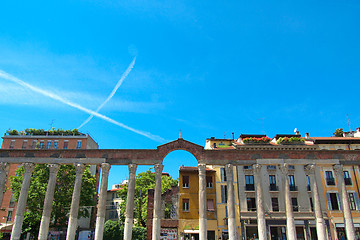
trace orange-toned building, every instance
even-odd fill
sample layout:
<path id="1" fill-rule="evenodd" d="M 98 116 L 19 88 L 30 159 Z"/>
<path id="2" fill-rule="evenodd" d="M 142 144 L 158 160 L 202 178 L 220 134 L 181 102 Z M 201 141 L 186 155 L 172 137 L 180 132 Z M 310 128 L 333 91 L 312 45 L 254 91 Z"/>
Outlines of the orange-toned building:
<path id="1" fill-rule="evenodd" d="M 78 132 L 65 131 L 61 131 L 61 135 L 52 135 L 57 133 L 46 131 L 41 131 L 40 135 L 36 135 L 31 132 L 18 134 L 12 135 L 8 133 L 2 137 L 3 140 L 1 148 L 4 149 L 32 149 L 40 151 L 44 149 L 98 149 L 99 147 L 97 143 L 87 134 L 83 134 Z M 10 187 L 10 176 L 14 176 L 19 165 L 17 164 L 10 164 L 6 183 L 6 187 L 1 204 L 0 213 L 0 227 L 2 232 L 10 232 L 14 220 L 17 207 L 17 203 L 14 201 L 13 194 Z M 99 166 L 90 166 L 91 173 L 96 176 L 97 181 L 96 186 L 96 190 L 97 192 L 100 171 Z M 79 226 L 83 228 L 90 228 L 90 218 L 85 218 L 79 220 Z"/>
<path id="2" fill-rule="evenodd" d="M 199 184 L 198 167 L 180 167 L 179 172 L 179 226 L 178 224 L 179 239 L 198 239 L 199 235 Z M 206 177 L 207 219 L 207 240 L 214 240 L 218 238 L 216 235 L 218 227 L 217 226 L 216 195 L 215 180 L 215 175 L 216 171 L 206 167 Z"/>

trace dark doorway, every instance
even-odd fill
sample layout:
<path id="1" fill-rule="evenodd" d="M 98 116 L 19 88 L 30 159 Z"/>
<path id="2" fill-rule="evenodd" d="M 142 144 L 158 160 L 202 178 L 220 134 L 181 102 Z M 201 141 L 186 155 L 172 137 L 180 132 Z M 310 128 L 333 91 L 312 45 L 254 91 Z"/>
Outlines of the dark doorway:
<path id="1" fill-rule="evenodd" d="M 210 240 L 215 240 L 215 231 L 207 231 L 207 239 Z"/>

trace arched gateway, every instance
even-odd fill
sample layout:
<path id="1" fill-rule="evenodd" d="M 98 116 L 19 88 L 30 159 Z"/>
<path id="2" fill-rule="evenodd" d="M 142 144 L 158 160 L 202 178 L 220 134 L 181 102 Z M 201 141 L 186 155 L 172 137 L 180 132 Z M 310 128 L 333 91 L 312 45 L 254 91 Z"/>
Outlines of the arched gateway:
<path id="1" fill-rule="evenodd" d="M 206 195 L 206 182 L 205 169 L 206 165 L 221 165 L 225 166 L 227 178 L 227 191 L 228 225 L 229 239 L 233 240 L 237 239 L 236 230 L 233 176 L 233 165 L 254 165 L 258 211 L 257 212 L 258 230 L 260 239 L 267 239 L 266 234 L 265 214 L 262 204 L 261 175 L 259 173 L 262 164 L 267 165 L 269 160 L 276 160 L 281 166 L 285 181 L 285 192 L 288 238 L 295 239 L 294 220 L 289 200 L 290 193 L 287 178 L 288 170 L 287 166 L 288 162 L 299 162 L 306 167 L 312 182 L 314 182 L 315 167 L 314 162 L 336 159 L 341 173 L 342 163 L 355 163 L 360 161 L 360 151 L 345 151 L 341 150 L 331 151 L 320 150 L 315 146 L 254 146 L 242 146 L 237 149 L 223 151 L 214 149 L 205 149 L 201 146 L 180 138 L 174 141 L 159 146 L 155 149 L 111 149 L 39 150 L 0 149 L 0 199 L 1 201 L 8 170 L 7 166 L 12 163 L 23 164 L 25 168 L 24 177 L 14 224 L 10 240 L 18 240 L 20 236 L 31 175 L 35 164 L 48 164 L 50 173 L 39 234 L 39 240 L 46 240 L 50 221 L 51 209 L 57 172 L 60 164 L 74 164 L 76 168 L 76 176 L 69 218 L 67 234 L 67 240 L 74 240 L 77 223 L 82 174 L 86 165 L 101 165 L 102 171 L 99 201 L 97 207 L 97 213 L 95 235 L 95 240 L 102 240 L 105 217 L 106 196 L 109 172 L 111 165 L 129 165 L 129 177 L 127 201 L 124 239 L 131 240 L 133 219 L 135 180 L 137 165 L 154 165 L 155 171 L 155 184 L 152 238 L 156 240 L 160 240 L 161 180 L 163 160 L 168 153 L 177 150 L 184 150 L 190 152 L 198 160 L 199 180 L 199 240 L 207 240 Z M 316 199 L 320 198 L 317 191 L 313 191 L 318 235 L 320 239 L 326 239 L 324 221 L 319 203 Z"/>

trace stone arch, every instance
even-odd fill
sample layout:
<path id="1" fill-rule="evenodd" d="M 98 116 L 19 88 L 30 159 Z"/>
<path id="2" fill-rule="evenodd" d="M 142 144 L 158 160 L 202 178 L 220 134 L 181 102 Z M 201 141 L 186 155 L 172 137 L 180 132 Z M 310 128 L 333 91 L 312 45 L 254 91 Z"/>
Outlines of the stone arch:
<path id="1" fill-rule="evenodd" d="M 202 157 L 204 148 L 201 146 L 188 141 L 181 138 L 178 139 L 173 141 L 159 146 L 157 148 L 159 156 L 159 159 L 163 160 L 170 152 L 177 150 L 184 150 L 192 154 L 196 159 L 199 163 L 202 159 Z"/>

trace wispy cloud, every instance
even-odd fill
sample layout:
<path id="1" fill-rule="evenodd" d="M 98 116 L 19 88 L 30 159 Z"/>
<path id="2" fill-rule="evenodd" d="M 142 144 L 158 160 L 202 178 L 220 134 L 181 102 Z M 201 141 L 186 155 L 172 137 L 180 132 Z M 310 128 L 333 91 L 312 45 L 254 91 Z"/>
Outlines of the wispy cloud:
<path id="1" fill-rule="evenodd" d="M 136 59 L 136 57 L 135 56 L 133 60 L 130 64 L 126 70 L 123 74 L 118 82 L 110 94 L 104 102 L 94 111 L 98 113 L 109 100 L 113 97 L 117 90 L 122 84 L 125 79 L 131 71 L 134 66 Z M 78 127 L 79 129 L 89 122 L 93 117 L 94 115 L 92 114 Z"/>
<path id="2" fill-rule="evenodd" d="M 36 87 L 21 80 L 1 70 L 0 71 L 0 78 L 2 78 L 10 81 L 20 85 L 27 89 L 31 90 L 35 92 L 43 95 L 55 100 L 63 103 L 79 110 L 95 116 L 128 130 L 156 141 L 160 142 L 164 142 L 165 140 L 159 136 L 133 128 L 117 121 L 110 118 L 106 116 L 84 107 L 78 104 L 72 102 L 52 92 Z"/>

